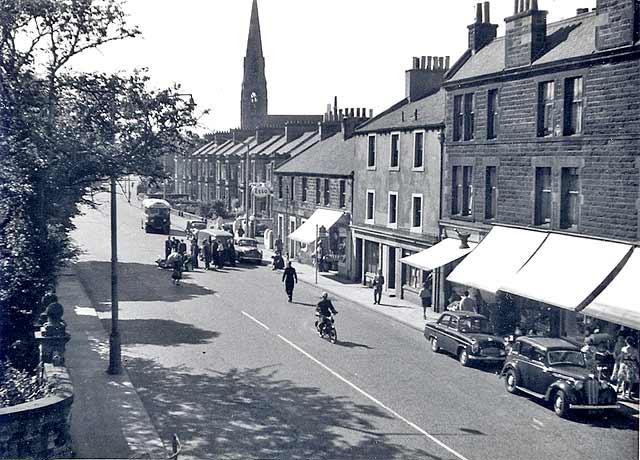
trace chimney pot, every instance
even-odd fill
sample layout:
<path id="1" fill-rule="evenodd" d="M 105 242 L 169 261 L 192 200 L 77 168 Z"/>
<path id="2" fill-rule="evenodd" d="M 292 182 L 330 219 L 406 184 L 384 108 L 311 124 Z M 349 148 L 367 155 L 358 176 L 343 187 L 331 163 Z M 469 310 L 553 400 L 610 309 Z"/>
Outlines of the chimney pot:
<path id="1" fill-rule="evenodd" d="M 426 69 L 426 56 L 422 56 L 421 59 L 421 69 Z"/>
<path id="2" fill-rule="evenodd" d="M 482 7 L 482 3 L 477 3 L 476 6 L 476 16 L 475 23 L 478 24 L 482 23 L 483 22 Z"/>
<path id="3" fill-rule="evenodd" d="M 373 118 L 373 109 L 369 109 L 369 118 Z"/>
<path id="4" fill-rule="evenodd" d="M 531 6 L 532 10 L 537 11 L 538 11 L 538 0 L 531 0 Z"/>
<path id="5" fill-rule="evenodd" d="M 587 8 L 578 8 L 576 11 L 576 15 L 579 15 L 584 14 L 589 12 L 589 9 Z"/>
<path id="6" fill-rule="evenodd" d="M 431 70 L 432 66 L 432 58 L 433 57 L 429 56 L 427 58 L 427 65 L 426 69 Z"/>
<path id="7" fill-rule="evenodd" d="M 531 0 L 525 0 L 525 11 L 530 11 L 531 9 Z"/>
<path id="8" fill-rule="evenodd" d="M 438 69 L 440 70 L 444 69 L 444 59 L 443 57 L 439 57 L 438 60 Z"/>
<path id="9" fill-rule="evenodd" d="M 486 1 L 484 3 L 484 23 L 490 23 L 490 2 Z"/>
<path id="10" fill-rule="evenodd" d="M 366 118 L 366 108 L 362 108 L 362 118 Z"/>
<path id="11" fill-rule="evenodd" d="M 449 70 L 450 66 L 450 56 L 446 56 L 445 61 L 445 70 Z"/>
<path id="12" fill-rule="evenodd" d="M 359 118 L 360 118 L 360 108 L 358 108 L 360 107 L 356 108 L 356 117 Z"/>
<path id="13" fill-rule="evenodd" d="M 419 69 L 420 64 L 419 59 L 418 57 L 413 57 L 413 69 Z"/>
<path id="14" fill-rule="evenodd" d="M 520 0 L 519 13 L 521 13 L 525 12 L 525 0 Z"/>

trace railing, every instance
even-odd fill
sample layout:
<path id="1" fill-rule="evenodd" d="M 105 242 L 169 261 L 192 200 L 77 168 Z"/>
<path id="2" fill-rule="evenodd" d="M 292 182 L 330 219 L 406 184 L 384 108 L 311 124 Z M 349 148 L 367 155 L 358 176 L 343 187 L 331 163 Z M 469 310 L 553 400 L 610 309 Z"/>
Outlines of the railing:
<path id="1" fill-rule="evenodd" d="M 173 433 L 172 438 L 172 453 L 168 458 L 168 460 L 178 460 L 183 447 L 177 435 Z"/>

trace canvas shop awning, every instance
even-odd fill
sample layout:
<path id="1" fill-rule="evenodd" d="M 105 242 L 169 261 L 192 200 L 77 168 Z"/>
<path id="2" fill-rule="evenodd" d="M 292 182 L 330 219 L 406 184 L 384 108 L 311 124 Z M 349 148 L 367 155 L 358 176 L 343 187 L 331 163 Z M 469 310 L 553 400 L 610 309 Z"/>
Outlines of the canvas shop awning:
<path id="1" fill-rule="evenodd" d="M 560 234 L 550 234 L 538 250 L 516 274 L 501 285 L 500 289 L 507 292 L 555 306 L 574 311 L 604 282 L 632 250 L 632 246 L 624 244 Z"/>
<path id="2" fill-rule="evenodd" d="M 459 264 L 447 278 L 448 281 L 483 290 L 495 294 L 504 283 L 520 270 L 547 238 L 547 233 L 514 228 L 495 226 L 491 230 L 472 252 Z"/>
<path id="3" fill-rule="evenodd" d="M 640 330 L 640 296 L 637 295 L 638 282 L 640 279 L 640 249 L 636 248 L 626 263 L 621 270 L 611 282 L 581 313 L 610 322 Z"/>
<path id="4" fill-rule="evenodd" d="M 454 238 L 447 238 L 427 249 L 422 251 L 400 259 L 401 263 L 423 270 L 430 271 L 462 258 L 473 250 L 478 245 L 475 243 L 468 243 L 468 248 L 460 249 L 461 241 Z"/>
<path id="5" fill-rule="evenodd" d="M 324 226 L 327 231 L 345 214 L 341 211 L 339 211 L 324 209 L 317 209 L 308 220 L 292 233 L 290 234 L 288 238 L 295 241 L 306 244 L 313 243 L 316 239 L 316 232 L 319 227 Z"/>

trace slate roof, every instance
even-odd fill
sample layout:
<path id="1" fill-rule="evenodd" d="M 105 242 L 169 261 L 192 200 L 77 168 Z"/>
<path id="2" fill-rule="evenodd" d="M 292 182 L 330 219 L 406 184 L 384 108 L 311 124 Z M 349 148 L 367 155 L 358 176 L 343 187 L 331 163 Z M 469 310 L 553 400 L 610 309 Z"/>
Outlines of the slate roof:
<path id="1" fill-rule="evenodd" d="M 286 161 L 275 170 L 276 173 L 313 175 L 317 174 L 328 175 L 348 176 L 354 171 L 355 163 L 355 152 L 356 138 L 352 137 L 346 140 L 341 132 L 336 134 L 320 142 L 316 143 L 304 151 Z"/>
<path id="2" fill-rule="evenodd" d="M 192 156 L 204 155 L 208 150 L 210 150 L 214 149 L 218 146 L 215 141 L 211 141 L 195 150 L 191 155 Z"/>
<path id="3" fill-rule="evenodd" d="M 262 155 L 264 151 L 271 147 L 274 143 L 278 143 L 277 141 L 283 137 L 282 135 L 274 135 L 265 141 L 259 144 L 253 148 L 250 151 L 252 155 Z"/>
<path id="4" fill-rule="evenodd" d="M 532 66 L 555 62 L 576 57 L 591 55 L 596 52 L 595 36 L 596 18 L 596 12 L 590 12 L 547 25 L 547 36 L 544 52 L 533 62 Z M 505 70 L 505 37 L 501 36 L 494 40 L 475 54 L 470 56 L 468 60 L 456 71 L 449 76 L 447 83 L 501 72 Z"/>
<path id="5" fill-rule="evenodd" d="M 237 142 L 234 147 L 224 152 L 223 156 L 227 157 L 234 156 L 243 156 L 246 152 L 246 144 L 248 143 L 250 151 L 257 145 L 255 136 L 248 137 L 244 142 Z"/>
<path id="6" fill-rule="evenodd" d="M 312 131 L 302 135 L 298 138 L 286 144 L 280 149 L 276 153 L 279 155 L 286 155 L 295 156 L 306 149 L 320 141 L 320 136 L 317 131 Z"/>
<path id="7" fill-rule="evenodd" d="M 441 89 L 435 93 L 412 102 L 405 99 L 380 114 L 372 119 L 359 126 L 356 130 L 356 134 L 363 134 L 369 132 L 399 130 L 408 130 L 423 127 L 436 126 L 444 124 L 445 116 L 445 91 Z"/>
<path id="8" fill-rule="evenodd" d="M 276 152 L 283 146 L 287 144 L 286 136 L 280 135 L 276 141 L 271 143 L 259 152 L 258 153 L 259 156 L 269 156 L 275 152 Z"/>

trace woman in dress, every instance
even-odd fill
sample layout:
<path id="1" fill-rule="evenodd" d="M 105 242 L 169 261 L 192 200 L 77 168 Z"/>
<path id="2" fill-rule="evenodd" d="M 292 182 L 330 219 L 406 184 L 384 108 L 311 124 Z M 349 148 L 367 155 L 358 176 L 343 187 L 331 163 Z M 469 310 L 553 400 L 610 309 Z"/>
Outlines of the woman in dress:
<path id="1" fill-rule="evenodd" d="M 617 379 L 617 390 L 618 392 L 622 391 L 622 396 L 630 400 L 630 395 L 633 385 L 639 381 L 638 354 L 638 350 L 635 341 L 632 337 L 627 337 L 625 341 L 626 345 L 621 350 L 620 362 Z"/>

